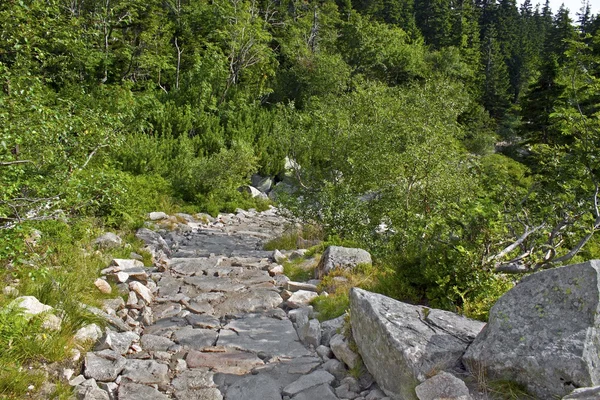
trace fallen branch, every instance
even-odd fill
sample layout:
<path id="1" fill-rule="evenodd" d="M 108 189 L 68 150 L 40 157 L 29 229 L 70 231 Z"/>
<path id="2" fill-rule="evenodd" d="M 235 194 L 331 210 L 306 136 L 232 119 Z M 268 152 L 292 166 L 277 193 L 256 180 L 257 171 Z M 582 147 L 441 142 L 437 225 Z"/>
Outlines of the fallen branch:
<path id="1" fill-rule="evenodd" d="M 34 164 L 34 162 L 30 160 L 15 160 L 17 161 L 1 162 L 0 161 L 0 166 L 8 166 L 12 165 L 29 163 Z"/>

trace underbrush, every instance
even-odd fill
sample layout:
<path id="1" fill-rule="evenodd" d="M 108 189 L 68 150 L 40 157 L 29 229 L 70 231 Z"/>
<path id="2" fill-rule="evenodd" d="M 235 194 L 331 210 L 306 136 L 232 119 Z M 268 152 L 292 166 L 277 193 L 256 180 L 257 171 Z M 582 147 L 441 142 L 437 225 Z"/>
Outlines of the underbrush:
<path id="1" fill-rule="evenodd" d="M 69 221 L 47 221 L 24 224 L 19 227 L 20 235 L 15 235 L 9 231 L 1 231 L 4 254 L 13 253 L 11 258 L 2 258 L 0 269 L 1 287 L 9 286 L 15 288 L 19 293 L 3 292 L 0 296 L 0 365 L 0 398 L 18 399 L 27 397 L 50 398 L 67 398 L 71 390 L 63 385 L 52 386 L 55 393 L 39 393 L 43 382 L 57 383 L 55 375 L 48 377 L 43 371 L 47 365 L 64 362 L 72 358 L 74 349 L 86 350 L 73 341 L 74 334 L 82 327 L 93 322 L 101 326 L 105 323 L 81 307 L 82 303 L 94 306 L 101 306 L 102 299 L 116 297 L 116 291 L 109 295 L 102 294 L 94 285 L 100 270 L 106 267 L 112 258 L 128 257 L 131 251 L 138 251 L 142 244 L 130 234 L 119 232 L 124 240 L 124 244 L 113 250 L 96 249 L 92 241 L 104 231 L 103 221 L 95 218 L 80 218 Z M 11 302 L 18 296 L 34 296 L 43 304 L 53 307 L 52 313 L 60 319 L 60 327 L 56 330 L 44 326 L 45 314 L 27 318 L 15 310 Z M 68 365 L 76 370 L 76 365 Z"/>
<path id="2" fill-rule="evenodd" d="M 285 261 L 283 264 L 284 269 L 284 273 L 290 280 L 298 282 L 304 282 L 309 280 L 313 278 L 316 265 L 314 262 L 307 262 L 307 259 L 300 258 L 290 261 Z"/>
<path id="3" fill-rule="evenodd" d="M 289 226 L 282 235 L 269 241 L 264 245 L 264 249 L 269 251 L 274 250 L 283 250 L 310 249 L 306 256 L 311 256 L 318 252 L 316 248 L 320 248 L 318 243 L 321 243 L 323 239 L 323 231 L 318 225 L 308 224 L 303 226 L 291 225 Z"/>

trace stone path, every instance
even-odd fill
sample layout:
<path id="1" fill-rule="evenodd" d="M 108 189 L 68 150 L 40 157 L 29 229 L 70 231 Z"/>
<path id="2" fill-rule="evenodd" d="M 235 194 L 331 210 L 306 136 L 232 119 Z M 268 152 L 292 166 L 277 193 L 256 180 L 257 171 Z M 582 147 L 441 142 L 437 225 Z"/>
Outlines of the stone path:
<path id="1" fill-rule="evenodd" d="M 125 304 L 116 299 L 103 310 L 120 321 L 121 329 L 107 330 L 93 351 L 86 355 L 83 375 L 72 380 L 80 399 L 158 400 L 167 399 L 190 400 L 306 400 L 315 399 L 326 400 L 347 399 L 370 400 L 385 398 L 367 373 L 356 379 L 350 376 L 346 365 L 335 357 L 329 342 L 339 343 L 334 354 L 348 354 L 348 345 L 337 332 L 344 321 L 340 318 L 320 324 L 312 316 L 312 308 L 303 306 L 312 296 L 313 284 L 289 284 L 279 264 L 272 259 L 272 253 L 262 250 L 264 242 L 282 234 L 286 221 L 273 209 L 261 213 L 240 211 L 208 221 L 182 214 L 174 216 L 154 215 L 155 223 L 170 229 L 156 232 L 144 228 L 137 234 L 162 261 L 153 271 L 144 270 L 135 260 L 116 260 L 104 272 L 108 279 L 115 279 L 128 298 Z M 296 301 L 283 301 L 292 294 Z"/>

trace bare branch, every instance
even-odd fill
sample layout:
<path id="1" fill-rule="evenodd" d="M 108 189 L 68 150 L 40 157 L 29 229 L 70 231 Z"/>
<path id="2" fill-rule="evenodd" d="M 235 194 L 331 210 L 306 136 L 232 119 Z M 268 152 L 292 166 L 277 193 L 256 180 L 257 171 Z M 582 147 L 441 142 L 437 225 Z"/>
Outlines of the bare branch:
<path id="1" fill-rule="evenodd" d="M 96 147 L 88 156 L 87 159 L 80 169 L 81 170 L 85 168 L 91 160 L 92 158 L 99 149 L 104 147 L 108 147 L 108 145 L 106 144 L 101 144 L 97 146 Z"/>
<path id="2" fill-rule="evenodd" d="M 0 166 L 8 166 L 17 164 L 21 164 L 30 163 L 34 164 L 34 162 L 30 160 L 15 160 L 17 161 L 1 162 L 0 161 Z"/>
<path id="3" fill-rule="evenodd" d="M 517 240 L 497 254 L 494 255 L 488 258 L 487 261 L 488 263 L 492 261 L 503 257 L 510 253 L 523 243 L 529 236 L 545 226 L 545 223 L 541 223 L 543 224 L 537 226 L 532 229 L 526 227 L 525 231 Z"/>

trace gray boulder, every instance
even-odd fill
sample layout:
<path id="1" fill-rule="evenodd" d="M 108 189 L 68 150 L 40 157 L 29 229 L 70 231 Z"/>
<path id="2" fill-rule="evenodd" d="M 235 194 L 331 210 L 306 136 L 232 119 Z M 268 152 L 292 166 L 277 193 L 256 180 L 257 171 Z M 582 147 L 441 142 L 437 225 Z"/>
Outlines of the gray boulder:
<path id="1" fill-rule="evenodd" d="M 428 379 L 415 388 L 416 394 L 419 400 L 436 400 L 440 399 L 449 400 L 473 400 L 466 385 L 463 381 L 451 374 L 446 372 L 442 372 Z"/>
<path id="2" fill-rule="evenodd" d="M 411 305 L 397 301 L 382 295 L 369 292 L 353 287 L 350 296 L 350 311 L 353 336 L 366 367 L 386 394 L 394 400 L 416 400 L 415 387 L 432 375 L 439 371 L 461 367 L 461 358 L 469 344 L 481 330 L 485 324 L 471 320 L 449 312 Z"/>
<path id="3" fill-rule="evenodd" d="M 498 300 L 491 310 L 488 324 L 469 348 L 463 359 L 468 369 L 474 373 L 485 373 L 489 379 L 499 379 L 513 381 L 523 384 L 531 394 L 544 398 L 559 398 L 568 394 L 575 388 L 596 386 L 600 384 L 600 337 L 598 329 L 600 322 L 599 306 L 600 298 L 600 261 L 594 260 L 585 263 L 547 270 L 528 276 Z"/>
<path id="4" fill-rule="evenodd" d="M 251 178 L 251 183 L 253 187 L 264 193 L 268 193 L 270 191 L 273 184 L 273 179 L 270 177 L 263 177 L 259 175 L 253 175 Z"/>
<path id="5" fill-rule="evenodd" d="M 589 387 L 576 389 L 568 395 L 561 400 L 596 400 L 600 398 L 600 385 L 595 387 Z"/>
<path id="6" fill-rule="evenodd" d="M 155 249 L 163 252 L 167 257 L 171 257 L 171 251 L 167 243 L 158 233 L 146 228 L 140 228 L 136 233 L 136 237 L 144 242 L 148 246 Z"/>
<path id="7" fill-rule="evenodd" d="M 118 247 L 123 243 L 120 237 L 114 233 L 108 232 L 95 239 L 93 242 L 94 245 L 100 248 L 110 249 Z"/>
<path id="8" fill-rule="evenodd" d="M 371 255 L 366 250 L 355 248 L 349 248 L 337 246 L 329 246 L 323 254 L 315 271 L 316 277 L 320 279 L 336 268 L 351 270 L 360 264 L 372 264 Z"/>
<path id="9" fill-rule="evenodd" d="M 265 200 L 268 198 L 267 195 L 256 188 L 252 186 L 248 185 L 244 185 L 238 189 L 240 192 L 249 194 L 252 198 L 259 198 Z"/>

